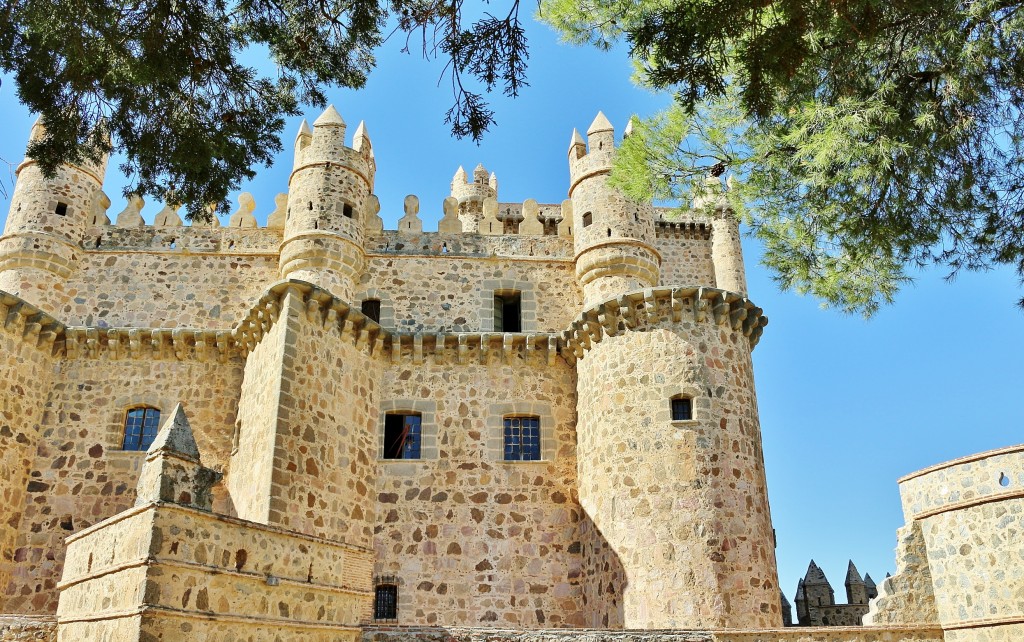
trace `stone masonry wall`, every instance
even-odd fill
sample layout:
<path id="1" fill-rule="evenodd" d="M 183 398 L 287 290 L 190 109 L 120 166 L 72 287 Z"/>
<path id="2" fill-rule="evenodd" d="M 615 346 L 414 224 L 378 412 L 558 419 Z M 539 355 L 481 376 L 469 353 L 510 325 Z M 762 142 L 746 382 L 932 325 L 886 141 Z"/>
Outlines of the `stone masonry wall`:
<path id="1" fill-rule="evenodd" d="M 591 347 L 577 364 L 579 381 L 578 422 L 579 491 L 582 506 L 609 544 L 617 560 L 603 559 L 588 578 L 587 596 L 616 594 L 622 597 L 617 612 L 609 612 L 607 626 L 631 628 L 712 628 L 720 626 L 762 628 L 781 625 L 771 522 L 769 514 L 748 340 L 742 333 L 709 321 L 684 320 L 679 323 L 656 322 L 605 338 Z M 693 420 L 671 422 L 670 399 L 678 394 L 692 398 Z M 622 566 L 629 583 L 624 586 L 613 562 Z M 590 626 L 605 625 L 603 618 Z"/>
<path id="2" fill-rule="evenodd" d="M 260 523 L 267 523 L 269 517 L 278 416 L 281 409 L 281 375 L 287 324 L 281 322 L 278 315 L 268 313 L 267 323 L 272 323 L 260 340 L 247 355 L 238 406 L 238 415 L 235 429 L 237 446 L 232 450 L 230 465 L 225 482 L 233 501 L 235 512 L 241 518 Z"/>
<path id="3" fill-rule="evenodd" d="M 660 285 L 715 285 L 715 274 L 712 260 L 710 239 L 697 232 L 676 232 L 670 236 L 668 231 L 663 233 L 659 228 L 659 234 L 653 245 L 662 256 Z"/>
<path id="4" fill-rule="evenodd" d="M 539 355 L 528 359 L 513 355 L 507 364 L 500 354 L 492 354 L 484 365 L 475 349 L 464 364 L 429 360 L 417 366 L 405 361 L 387 367 L 380 398 L 386 407 L 421 411 L 424 435 L 436 439 L 437 447 L 420 461 L 388 460 L 378 461 L 375 575 L 395 578 L 399 586 L 399 624 L 528 628 L 582 626 L 584 605 L 581 592 L 579 528 L 583 515 L 576 499 L 575 418 L 575 373 L 561 358 L 548 366 Z M 502 417 L 514 414 L 536 415 L 541 419 L 542 462 L 504 462 L 501 446 Z"/>
<path id="5" fill-rule="evenodd" d="M 0 304 L 0 481 L 0 547 L 0 593 L 9 594 L 11 587 L 11 573 L 14 562 L 29 473 L 32 467 L 36 444 L 40 436 L 46 402 L 55 368 L 52 356 L 52 340 L 37 348 L 34 337 L 23 337 L 24 321 L 6 322 L 8 307 Z"/>
<path id="6" fill-rule="evenodd" d="M 900 492 L 907 522 L 918 521 L 923 538 L 939 621 L 947 632 L 947 638 L 962 642 L 989 642 L 1019 640 L 1024 633 L 1024 570 L 1019 563 L 1024 550 L 1020 536 L 1024 525 L 1024 445 L 969 456 L 920 471 L 900 480 Z"/>
<path id="7" fill-rule="evenodd" d="M 197 362 L 97 359 L 82 358 L 63 362 L 53 384 L 40 436 L 35 446 L 15 556 L 16 563 L 3 606 L 5 612 L 49 613 L 57 607 L 56 585 L 62 571 L 65 537 L 130 507 L 134 503 L 136 483 L 144 452 L 121 452 L 125 411 L 139 404 L 159 407 L 164 419 L 180 400 L 188 413 L 206 466 L 223 470 L 227 462 L 241 376 L 241 362 Z"/>
<path id="8" fill-rule="evenodd" d="M 56 622 L 50 617 L 41 617 L 0 616 L 0 641 L 5 642 L 57 642 L 57 629 Z"/>
<path id="9" fill-rule="evenodd" d="M 279 323 L 287 323 L 281 379 L 281 411 L 278 418 L 272 477 L 269 523 L 307 534 L 367 548 L 372 546 L 374 521 L 373 486 L 377 471 L 375 462 L 377 413 L 379 400 L 380 362 L 368 356 L 365 347 L 353 345 L 353 339 L 328 312 L 293 292 L 286 295 Z"/>
<path id="10" fill-rule="evenodd" d="M 543 332 L 562 331 L 578 311 L 581 299 L 571 262 L 467 257 L 423 254 L 410 256 L 371 255 L 359 288 L 363 292 L 372 289 L 386 297 L 393 307 L 396 329 L 405 332 L 440 332 L 490 331 L 493 313 L 493 288 L 487 288 L 487 282 L 504 288 L 524 290 L 524 305 L 527 295 L 535 303 L 535 323 L 524 331 Z M 357 307 L 361 301 L 352 301 Z"/>

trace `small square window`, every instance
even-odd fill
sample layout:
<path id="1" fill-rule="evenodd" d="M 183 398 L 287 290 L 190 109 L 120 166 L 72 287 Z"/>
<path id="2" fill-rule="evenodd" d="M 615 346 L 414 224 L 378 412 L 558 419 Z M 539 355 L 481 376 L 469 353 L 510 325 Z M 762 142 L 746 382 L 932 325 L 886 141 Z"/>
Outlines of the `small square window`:
<path id="1" fill-rule="evenodd" d="M 421 415 L 415 414 L 387 413 L 385 417 L 383 459 L 408 460 L 421 459 Z"/>
<path id="2" fill-rule="evenodd" d="M 122 445 L 122 450 L 129 451 L 147 451 L 154 440 L 159 428 L 160 410 L 150 407 L 130 408 L 126 414 L 124 434 Z"/>
<path id="3" fill-rule="evenodd" d="M 361 312 L 376 323 L 380 323 L 381 303 L 380 299 L 368 299 L 361 302 Z"/>
<path id="4" fill-rule="evenodd" d="M 398 590 L 397 584 L 383 584 L 376 586 L 375 592 L 374 613 L 374 620 L 397 620 Z"/>
<path id="5" fill-rule="evenodd" d="M 68 205 L 62 202 L 58 202 L 55 209 L 55 213 L 60 216 L 66 216 L 68 209 Z"/>
<path id="6" fill-rule="evenodd" d="M 541 459 L 540 430 L 540 418 L 535 416 L 513 416 L 504 418 L 503 440 L 504 446 L 504 461 L 537 461 Z"/>
<path id="7" fill-rule="evenodd" d="M 499 332 L 517 333 L 522 331 L 522 315 L 521 294 L 517 291 L 501 291 L 494 294 L 494 331 Z"/>
<path id="8" fill-rule="evenodd" d="M 688 397 L 676 397 L 671 400 L 671 413 L 673 421 L 685 421 L 692 420 L 692 399 Z"/>

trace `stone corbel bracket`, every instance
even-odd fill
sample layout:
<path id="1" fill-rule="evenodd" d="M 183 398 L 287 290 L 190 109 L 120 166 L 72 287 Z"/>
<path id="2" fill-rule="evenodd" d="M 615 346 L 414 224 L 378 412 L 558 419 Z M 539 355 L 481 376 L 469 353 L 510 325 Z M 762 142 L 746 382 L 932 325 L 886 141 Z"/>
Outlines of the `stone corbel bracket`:
<path id="1" fill-rule="evenodd" d="M 103 328 L 74 326 L 65 329 L 65 350 L 68 359 L 96 358 L 145 360 L 214 361 L 225 362 L 235 354 L 236 347 L 228 330 L 159 329 L 131 328 Z"/>
<path id="2" fill-rule="evenodd" d="M 0 290 L 0 326 L 6 332 L 13 334 L 28 343 L 39 349 L 48 351 L 54 356 L 62 351 L 64 343 L 65 326 L 57 320 L 16 296 Z"/>
<path id="3" fill-rule="evenodd" d="M 700 323 L 708 322 L 740 332 L 749 339 L 751 350 L 756 346 L 768 321 L 762 310 L 749 300 L 735 293 L 709 287 L 676 287 L 672 288 L 650 288 L 629 293 L 589 308 L 581 313 L 561 335 L 562 355 L 569 362 L 583 357 L 588 350 L 608 336 L 615 336 L 627 331 L 640 330 L 660 322 L 678 323 L 690 319 Z"/>

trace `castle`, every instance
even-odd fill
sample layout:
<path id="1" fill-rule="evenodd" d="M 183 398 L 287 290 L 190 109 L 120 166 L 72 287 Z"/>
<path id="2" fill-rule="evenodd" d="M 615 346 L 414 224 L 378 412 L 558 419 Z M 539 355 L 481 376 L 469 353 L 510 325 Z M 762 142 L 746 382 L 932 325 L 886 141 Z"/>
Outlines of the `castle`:
<path id="1" fill-rule="evenodd" d="M 868 613 L 870 600 L 878 596 L 877 586 L 868 573 L 862 577 L 851 559 L 848 565 L 847 574 L 844 582 L 847 598 L 847 604 L 836 604 L 835 592 L 823 571 L 812 559 L 804 578 L 799 580 L 795 599 L 798 624 L 802 626 L 856 626 L 861 624 L 863 616 Z M 784 612 L 788 601 L 783 601 Z"/>
<path id="2" fill-rule="evenodd" d="M 166 207 L 146 226 L 137 197 L 111 223 L 102 189 L 106 163 L 64 167 L 47 180 L 31 158 L 22 162 L 0 250 L 0 584 L 3 588 L 0 639 L 123 640 L 366 640 L 568 639 L 583 629 L 612 640 L 622 630 L 646 630 L 650 640 L 878 642 L 1009 640 L 1024 630 L 1020 573 L 1010 560 L 1020 519 L 1023 448 L 1012 449 L 923 472 L 903 485 L 908 525 L 901 537 L 897 574 L 882 585 L 865 627 L 784 629 L 750 358 L 768 321 L 747 295 L 738 224 L 724 200 L 713 194 L 680 219 L 625 197 L 606 184 L 616 146 L 613 126 L 601 115 L 570 143 L 568 198 L 560 204 L 500 203 L 496 178 L 483 169 L 456 172 L 437 232 L 424 232 L 417 198 L 409 196 L 397 230 L 384 230 L 374 189 L 376 162 L 367 129 L 361 123 L 348 144 L 347 125 L 333 106 L 296 136 L 294 168 L 266 228 L 257 227 L 252 199 L 244 196 L 228 227 L 183 224 L 174 207 Z M 968 609 L 959 606 L 954 585 L 967 564 L 1001 569 Z M 966 516 L 979 528 L 1001 532 L 954 558 L 938 555 L 971 534 L 944 522 Z M 1013 484 L 991 483 L 997 468 Z"/>

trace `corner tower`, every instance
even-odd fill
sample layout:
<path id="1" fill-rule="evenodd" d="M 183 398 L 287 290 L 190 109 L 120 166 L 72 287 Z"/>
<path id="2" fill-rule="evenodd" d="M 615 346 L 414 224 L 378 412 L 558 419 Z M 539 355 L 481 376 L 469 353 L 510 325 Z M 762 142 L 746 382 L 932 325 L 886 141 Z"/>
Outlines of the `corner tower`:
<path id="1" fill-rule="evenodd" d="M 587 627 L 636 629 L 761 629 L 782 626 L 782 615 L 751 356 L 767 319 L 743 294 L 704 283 L 660 284 L 660 256 L 654 246 L 653 206 L 631 201 L 607 184 L 614 153 L 614 131 L 601 114 L 589 129 L 587 142 L 576 132 L 569 150 L 577 275 L 584 289 L 584 307 L 565 339 L 577 361 L 577 464 L 579 499 L 586 516 L 581 525 L 583 591 L 589 609 Z"/>
<path id="2" fill-rule="evenodd" d="M 574 130 L 568 154 L 570 174 L 569 196 L 573 206 L 573 226 L 576 273 L 584 293 L 584 305 L 588 306 L 620 294 L 657 285 L 659 279 L 661 257 L 652 244 L 655 235 L 653 207 L 649 204 L 634 202 L 607 184 L 614 157 L 614 129 L 602 112 L 598 114 L 587 132 L 587 142 Z"/>
<path id="3" fill-rule="evenodd" d="M 284 237 L 281 249 L 280 277 L 301 279 L 318 285 L 344 300 L 352 299 L 355 284 L 364 266 L 365 260 L 363 245 L 367 205 L 373 192 L 375 165 L 371 144 L 364 125 L 360 123 L 355 133 L 352 147 L 345 146 L 346 124 L 332 104 L 314 123 L 312 131 L 304 120 L 295 143 L 295 162 L 289 181 L 289 195 Z"/>
<path id="4" fill-rule="evenodd" d="M 16 170 L 17 179 L 4 232 L 0 239 L 0 289 L 19 296 L 56 315 L 68 300 L 62 284 L 77 270 L 83 236 L 92 216 L 94 205 L 101 197 L 107 159 L 105 154 L 98 162 L 75 165 L 61 165 L 52 179 L 46 179 L 35 160 L 27 156 Z M 40 120 L 31 129 L 29 143 L 45 136 L 45 129 Z"/>
<path id="5" fill-rule="evenodd" d="M 472 182 L 461 165 L 454 175 L 451 185 L 451 197 L 457 198 L 459 205 L 459 217 L 463 226 L 463 231 L 475 233 L 479 231 L 481 221 L 483 217 L 483 203 L 487 198 L 497 199 L 498 193 L 498 185 L 496 175 L 488 172 L 482 164 L 478 164 L 473 173 Z"/>

